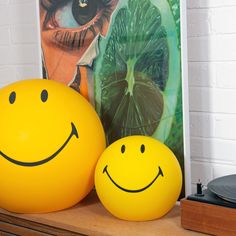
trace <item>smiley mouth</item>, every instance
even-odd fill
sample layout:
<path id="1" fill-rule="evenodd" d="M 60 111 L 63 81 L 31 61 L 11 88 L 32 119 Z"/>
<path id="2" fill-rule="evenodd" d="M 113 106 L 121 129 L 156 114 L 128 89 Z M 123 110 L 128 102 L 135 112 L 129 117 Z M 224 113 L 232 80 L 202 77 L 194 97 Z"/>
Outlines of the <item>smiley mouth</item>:
<path id="1" fill-rule="evenodd" d="M 66 146 L 72 137 L 75 136 L 77 138 L 79 138 L 77 130 L 73 122 L 71 122 L 71 132 L 67 139 L 61 147 L 54 153 L 50 156 L 42 160 L 34 162 L 24 162 L 18 161 L 14 159 L 13 159 L 2 152 L 0 150 L 0 155 L 1 155 L 7 160 L 12 163 L 17 165 L 29 167 L 38 166 L 44 164 L 48 162 L 57 156 Z"/>
<path id="2" fill-rule="evenodd" d="M 151 186 L 161 174 L 162 177 L 164 177 L 164 175 L 160 166 L 158 168 L 158 173 L 154 179 L 146 186 L 140 189 L 134 190 L 127 189 L 122 187 L 115 182 L 112 178 L 108 172 L 107 168 L 108 166 L 106 165 L 103 170 L 103 173 L 106 173 L 109 178 L 115 186 L 122 190 L 126 192 L 132 193 L 136 193 L 141 192 L 145 190 Z"/>

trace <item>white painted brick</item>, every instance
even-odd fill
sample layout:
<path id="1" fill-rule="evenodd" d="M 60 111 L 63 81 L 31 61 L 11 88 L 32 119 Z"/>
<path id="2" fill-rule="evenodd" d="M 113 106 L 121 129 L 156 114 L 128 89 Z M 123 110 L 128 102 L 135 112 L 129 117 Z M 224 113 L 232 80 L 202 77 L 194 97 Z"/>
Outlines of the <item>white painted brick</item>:
<path id="1" fill-rule="evenodd" d="M 41 70 L 41 68 L 37 65 L 28 66 L 30 65 L 24 65 L 26 66 L 16 66 L 15 68 L 16 80 L 20 80 L 36 78 L 40 78 Z"/>
<path id="2" fill-rule="evenodd" d="M 212 11 L 211 20 L 211 28 L 214 33 L 222 34 L 224 33 L 228 33 L 233 34 L 231 33 L 236 33 L 236 6 L 230 6 L 232 7 L 221 8 L 217 8 L 210 10 Z"/>
<path id="3" fill-rule="evenodd" d="M 10 3 L 9 2 L 9 0 L 0 0 L 0 5 L 3 5 Z M 2 7 L 3 6 L 1 6 L 1 7 Z"/>
<path id="4" fill-rule="evenodd" d="M 0 0 L 1 7 L 0 8 L 0 78 L 0 87 L 17 80 L 35 77 L 39 77 L 41 73 L 39 52 L 39 47 L 37 25 L 37 10 L 36 5 L 37 1 L 27 0 L 12 0 L 8 1 Z"/>
<path id="5" fill-rule="evenodd" d="M 39 66 L 33 65 L 24 65 L 20 66 L 0 66 L 0 87 L 2 87 L 9 84 L 19 80 L 22 80 L 36 78 L 40 78 L 41 69 Z"/>
<path id="6" fill-rule="evenodd" d="M 209 114 L 200 113 L 190 112 L 190 133 L 191 137 L 214 137 L 214 119 L 213 115 Z"/>
<path id="7" fill-rule="evenodd" d="M 200 181 L 203 185 L 207 185 L 207 183 L 213 179 L 213 169 L 211 164 L 198 162 L 194 161 L 192 161 L 191 166 L 191 173 L 192 183 L 195 184 L 199 182 Z"/>
<path id="8" fill-rule="evenodd" d="M 208 92 L 211 94 L 212 94 L 212 98 L 211 103 L 212 101 L 212 106 L 207 109 L 207 111 L 219 113 L 227 113 L 231 115 L 236 113 L 236 105 L 235 107 L 236 101 L 236 90 L 234 89 L 210 89 L 208 90 L 212 90 Z"/>
<path id="9" fill-rule="evenodd" d="M 0 43 L 1 47 L 3 45 L 8 45 L 10 41 L 10 36 L 9 27 L 0 27 Z"/>
<path id="10" fill-rule="evenodd" d="M 195 37 L 193 38 L 188 38 L 188 61 L 209 61 L 211 57 L 210 52 L 212 51 L 211 48 L 212 47 L 210 44 L 210 37 Z"/>
<path id="11" fill-rule="evenodd" d="M 191 111 L 206 112 L 228 113 L 236 113 L 236 106 L 233 104 L 236 104 L 236 90 L 232 89 L 222 89 L 202 88 L 190 88 L 189 91 L 189 99 L 190 109 Z"/>
<path id="12" fill-rule="evenodd" d="M 10 24 L 9 9 L 9 5 L 5 4 L 7 5 L 1 5 L 0 8 L 0 26 L 5 26 Z"/>
<path id="13" fill-rule="evenodd" d="M 38 46 L 35 44 L 31 44 L 33 45 L 16 45 L 5 47 L 0 47 L 0 57 L 0 65 L 5 65 L 24 64 L 32 64 L 39 65 L 40 63 L 38 55 Z"/>
<path id="14" fill-rule="evenodd" d="M 15 75 L 15 69 L 10 66 L 3 66 L 5 67 L 0 67 L 0 88 L 10 83 L 15 81 L 16 76 Z"/>
<path id="15" fill-rule="evenodd" d="M 36 24 L 35 20 L 37 19 L 36 8 L 36 1 L 30 1 L 29 3 L 10 5 L 9 6 L 9 12 L 10 24 L 30 24 L 34 23 Z"/>
<path id="16" fill-rule="evenodd" d="M 215 83 L 216 73 L 215 68 L 213 63 L 201 62 L 189 62 L 188 65 L 188 70 L 189 86 L 194 87 L 192 86 L 201 87 L 211 87 L 215 86 L 216 81 Z"/>
<path id="17" fill-rule="evenodd" d="M 193 194 L 197 192 L 197 185 L 195 184 L 191 184 L 191 193 Z"/>
<path id="18" fill-rule="evenodd" d="M 234 6 L 236 5 L 236 1 L 234 0 L 187 0 L 187 7 L 190 8 L 208 8 L 219 7 L 230 6 Z"/>
<path id="19" fill-rule="evenodd" d="M 193 111 L 202 111 L 207 112 L 211 110 L 213 106 L 212 95 L 212 90 L 207 88 L 198 88 L 190 87 L 189 92 L 189 98 L 190 110 Z"/>
<path id="20" fill-rule="evenodd" d="M 39 43 L 38 32 L 36 27 L 34 27 L 36 26 L 31 24 L 29 25 L 13 25 L 11 28 L 11 42 L 14 43 Z"/>
<path id="21" fill-rule="evenodd" d="M 0 65 L 10 65 L 10 56 L 9 52 L 10 50 L 10 46 L 6 47 L 7 46 L 0 46 Z"/>
<path id="22" fill-rule="evenodd" d="M 28 3 L 32 3 L 32 0 L 10 0 L 10 4 L 21 4 Z"/>
<path id="23" fill-rule="evenodd" d="M 231 34 L 233 35 L 220 35 L 208 37 L 200 37 L 188 38 L 188 57 L 189 61 L 227 61 L 236 60 L 236 34 Z"/>
<path id="24" fill-rule="evenodd" d="M 38 48 L 37 44 L 27 44 L 23 45 L 23 44 L 21 45 L 12 45 L 9 50 L 10 60 L 10 64 L 34 64 L 38 65 L 39 63 L 38 52 Z"/>
<path id="25" fill-rule="evenodd" d="M 216 63 L 215 67 L 216 83 L 216 87 L 221 88 L 236 88 L 236 62 L 227 62 L 222 63 Z"/>
<path id="26" fill-rule="evenodd" d="M 187 12 L 187 29 L 188 35 L 189 37 L 194 36 L 201 36 L 210 34 L 210 28 L 209 19 L 210 11 L 206 9 L 189 9 Z"/>
<path id="27" fill-rule="evenodd" d="M 236 165 L 217 165 L 213 167 L 213 178 L 216 178 L 227 175 L 236 174 Z"/>
<path id="28" fill-rule="evenodd" d="M 228 163 L 233 163 L 236 158 L 235 153 L 236 155 L 236 141 L 226 140 L 207 138 L 200 138 L 192 137 L 190 142 L 191 146 L 191 156 L 204 159 L 205 160 L 213 162 L 216 161 L 224 162 L 230 164 Z"/>
<path id="29" fill-rule="evenodd" d="M 232 115 L 224 114 L 218 114 L 214 116 L 215 120 L 215 137 L 219 138 L 232 140 L 236 140 L 236 114 Z M 234 152 L 235 156 L 236 159 L 236 152 Z M 235 105 L 236 104 L 232 105 L 235 106 Z"/>

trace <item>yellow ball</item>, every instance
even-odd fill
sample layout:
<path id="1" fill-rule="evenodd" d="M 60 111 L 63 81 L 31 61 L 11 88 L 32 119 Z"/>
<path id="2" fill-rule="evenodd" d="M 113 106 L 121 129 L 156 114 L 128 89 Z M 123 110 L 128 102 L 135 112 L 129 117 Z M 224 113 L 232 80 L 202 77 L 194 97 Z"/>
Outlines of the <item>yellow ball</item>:
<path id="1" fill-rule="evenodd" d="M 130 136 L 121 139 L 110 145 L 102 154 L 97 164 L 95 172 L 95 185 L 97 193 L 102 203 L 108 211 L 117 217 L 125 220 L 140 221 L 150 220 L 159 218 L 168 212 L 174 205 L 179 196 L 182 185 L 182 175 L 180 166 L 176 158 L 169 148 L 160 142 L 152 138 L 144 136 Z"/>
<path id="2" fill-rule="evenodd" d="M 78 202 L 86 196 L 94 186 L 94 173 L 97 160 L 105 148 L 105 138 L 103 129 L 100 121 L 92 106 L 84 98 L 71 88 L 57 82 L 53 81 L 38 79 L 33 79 L 17 82 L 5 87 L 0 90 L 0 108 L 1 112 L 0 121 L 0 207 L 14 212 L 25 213 L 47 212 L 59 210 L 70 207 Z"/>

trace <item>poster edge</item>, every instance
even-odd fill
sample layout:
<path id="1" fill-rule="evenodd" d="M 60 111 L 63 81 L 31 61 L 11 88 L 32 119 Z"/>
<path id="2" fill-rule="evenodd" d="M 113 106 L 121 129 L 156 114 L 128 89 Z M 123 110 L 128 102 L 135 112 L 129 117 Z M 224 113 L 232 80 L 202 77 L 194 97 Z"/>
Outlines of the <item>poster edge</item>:
<path id="1" fill-rule="evenodd" d="M 186 196 L 191 194 L 191 166 L 190 157 L 191 159 L 190 152 L 190 141 L 189 120 L 189 108 L 188 77 L 188 64 L 187 43 L 187 10 L 186 1 L 184 0 L 180 0 L 180 24 L 181 52 L 181 59 L 182 89 L 182 95 L 183 123 L 183 131 L 184 153 L 184 166 L 185 190 L 185 194 Z"/>

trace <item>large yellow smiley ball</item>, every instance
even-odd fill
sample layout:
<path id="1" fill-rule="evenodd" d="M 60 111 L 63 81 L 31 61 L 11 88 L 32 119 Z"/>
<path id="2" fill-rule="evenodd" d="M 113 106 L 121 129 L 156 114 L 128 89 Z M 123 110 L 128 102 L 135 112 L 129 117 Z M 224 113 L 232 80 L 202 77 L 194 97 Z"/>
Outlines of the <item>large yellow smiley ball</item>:
<path id="1" fill-rule="evenodd" d="M 142 136 L 130 136 L 119 140 L 110 145 L 104 152 L 98 161 L 95 173 L 95 186 L 99 197 L 106 209 L 115 216 L 124 220 L 139 221 L 152 220 L 160 217 L 167 213 L 172 208 L 179 196 L 182 185 L 182 175 L 180 166 L 176 158 L 169 148 L 153 138 Z"/>
<path id="2" fill-rule="evenodd" d="M 0 123 L 0 207 L 14 212 L 27 213 L 45 212 L 54 211 L 70 207 L 78 202 L 86 196 L 93 187 L 94 183 L 94 173 L 97 160 L 105 148 L 105 138 L 103 129 L 99 119 L 92 106 L 80 95 L 75 91 L 64 85 L 53 81 L 38 79 L 17 82 L 5 87 L 0 90 L 0 108 L 1 112 Z"/>

